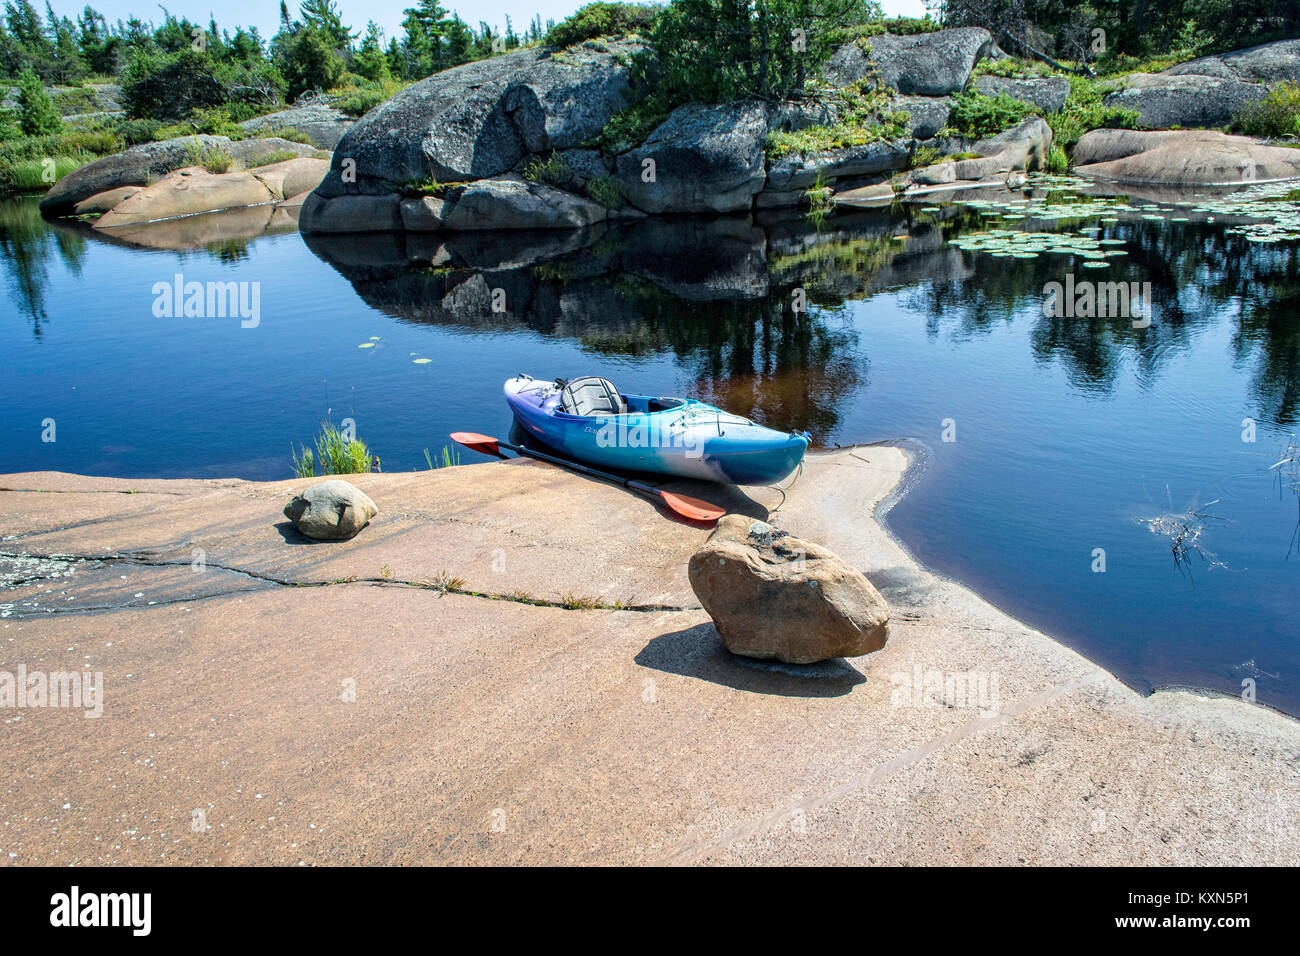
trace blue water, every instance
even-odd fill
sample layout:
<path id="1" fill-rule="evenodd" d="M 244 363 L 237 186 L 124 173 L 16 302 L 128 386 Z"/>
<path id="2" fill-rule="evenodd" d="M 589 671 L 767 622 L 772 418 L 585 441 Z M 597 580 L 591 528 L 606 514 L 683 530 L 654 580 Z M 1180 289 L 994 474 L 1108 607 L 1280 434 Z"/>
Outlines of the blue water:
<path id="1" fill-rule="evenodd" d="M 1300 715 L 1298 495 L 1280 460 L 1300 415 L 1300 257 L 1295 244 L 1251 245 L 1210 223 L 1124 219 L 1106 230 L 1130 243 L 1124 276 L 1154 281 L 1158 311 L 1152 328 L 1137 333 L 1122 320 L 1044 319 L 1038 290 L 1062 271 L 1060 261 L 1008 259 L 958 251 L 942 241 L 976 226 L 958 209 L 937 217 L 897 210 L 836 216 L 819 231 L 801 220 L 743 223 L 651 222 L 582 237 L 472 235 L 447 243 L 379 236 L 306 241 L 295 232 L 231 239 L 183 252 L 108 243 L 84 227 L 45 224 L 23 199 L 0 206 L 6 297 L 1 313 L 0 471 L 49 470 L 130 477 L 288 477 L 291 445 L 310 436 L 323 418 L 351 418 L 387 472 L 423 468 L 455 429 L 505 435 L 511 425 L 499 385 L 521 370 L 542 378 L 599 372 L 629 391 L 698 396 L 781 429 L 808 429 L 821 446 L 914 437 L 928 449 L 926 472 L 887 520 L 919 558 L 1097 661 L 1140 690 L 1180 684 L 1238 694 L 1250 678 L 1259 702 Z M 243 329 L 238 318 L 155 318 L 153 287 L 180 272 L 186 280 L 260 283 L 260 323 Z M 1199 544 L 1176 562 L 1168 535 L 1154 533 L 1144 519 L 1201 511 Z M 807 288 L 811 310 L 799 316 L 788 307 L 792 288 Z M 491 289 L 505 290 L 507 311 L 490 310 Z M 1243 418 L 1256 420 L 1255 442 L 1243 441 Z M 41 441 L 46 419 L 54 419 L 57 441 Z"/>

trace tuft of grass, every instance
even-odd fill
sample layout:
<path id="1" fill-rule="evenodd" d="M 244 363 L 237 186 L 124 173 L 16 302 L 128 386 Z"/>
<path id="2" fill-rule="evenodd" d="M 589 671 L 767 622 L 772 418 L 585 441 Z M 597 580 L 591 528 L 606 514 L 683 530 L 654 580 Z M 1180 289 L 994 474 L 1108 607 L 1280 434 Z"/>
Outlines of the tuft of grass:
<path id="1" fill-rule="evenodd" d="M 567 592 L 559 597 L 558 605 L 569 610 L 593 610 L 603 607 L 602 602 L 596 598 L 576 594 L 572 592 Z"/>
<path id="2" fill-rule="evenodd" d="M 624 187 L 620 181 L 612 177 L 597 177 L 588 181 L 585 187 L 587 194 L 595 201 L 610 210 L 622 208 L 625 202 Z"/>
<path id="3" fill-rule="evenodd" d="M 426 587 L 446 593 L 463 591 L 467 585 L 464 579 L 453 575 L 449 570 L 444 569 L 439 571 L 435 577 L 424 583 Z"/>
<path id="4" fill-rule="evenodd" d="M 1045 171 L 1049 173 L 1061 174 L 1067 172 L 1069 167 L 1069 159 L 1063 147 L 1054 143 L 1049 152 L 1044 165 Z"/>
<path id="5" fill-rule="evenodd" d="M 460 459 L 459 452 L 453 450 L 447 446 L 443 446 L 440 458 L 436 459 L 430 455 L 428 448 L 424 449 L 424 456 L 430 470 L 435 470 L 439 468 L 453 467 L 460 465 Z"/>
<path id="6" fill-rule="evenodd" d="M 299 453 L 291 451 L 293 471 L 296 477 L 305 478 L 321 475 L 356 474 L 378 471 L 380 463 L 365 443 L 355 438 L 349 438 L 332 421 L 322 421 L 321 429 L 314 441 L 314 448 L 301 444 Z"/>
<path id="7" fill-rule="evenodd" d="M 209 172 L 216 174 L 229 172 L 235 166 L 235 160 L 229 152 L 217 146 L 204 147 L 196 137 L 192 142 L 187 145 L 185 165 L 192 166 L 201 166 Z"/>
<path id="8" fill-rule="evenodd" d="M 51 157 L 54 166 L 48 165 L 46 159 L 38 159 L 25 160 L 0 168 L 0 186 L 6 189 L 15 191 L 46 190 L 54 183 L 76 169 L 91 161 L 93 157 L 83 155 L 78 157 L 66 156 Z"/>
<path id="9" fill-rule="evenodd" d="M 243 164 L 245 168 L 258 168 L 293 159 L 299 158 L 299 154 L 291 150 L 277 150 L 262 156 L 248 160 Z"/>
<path id="10" fill-rule="evenodd" d="M 258 139 L 277 138 L 293 142 L 308 145 L 313 142 L 308 135 L 293 127 L 275 128 L 268 127 L 260 130 L 253 137 Z"/>
<path id="11" fill-rule="evenodd" d="M 539 157 L 533 157 L 523 166 L 521 173 L 524 178 L 535 183 L 556 186 L 560 186 L 572 179 L 572 171 L 563 157 L 553 149 L 550 156 L 543 160 Z"/>

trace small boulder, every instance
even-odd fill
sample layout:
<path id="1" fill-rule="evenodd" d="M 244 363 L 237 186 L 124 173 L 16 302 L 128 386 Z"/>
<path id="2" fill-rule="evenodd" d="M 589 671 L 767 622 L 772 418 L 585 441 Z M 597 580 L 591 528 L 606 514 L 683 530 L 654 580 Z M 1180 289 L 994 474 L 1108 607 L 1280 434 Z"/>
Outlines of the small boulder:
<path id="1" fill-rule="evenodd" d="M 347 482 L 339 479 L 332 479 L 312 485 L 301 494 L 295 496 L 284 508 L 284 513 L 305 536 L 320 540 L 346 540 L 356 535 L 378 512 L 378 508 L 366 494 Z"/>
<path id="2" fill-rule="evenodd" d="M 1002 94 L 1021 101 L 1030 103 L 1047 113 L 1056 112 L 1062 108 L 1071 91 L 1069 79 L 1058 75 L 1043 77 L 1013 78 L 989 74 L 977 77 L 974 84 L 978 92 L 992 97 Z"/>
<path id="3" fill-rule="evenodd" d="M 889 611 L 886 602 L 863 574 L 823 547 L 792 536 L 764 522 L 733 513 L 722 518 L 701 549 L 689 561 L 689 578 L 693 590 L 712 619 L 728 651 L 742 656 L 802 664 L 838 657 L 863 655 L 881 649 L 887 641 Z"/>
<path id="4" fill-rule="evenodd" d="M 994 46 L 991 33 L 980 27 L 965 27 L 915 35 L 899 35 L 885 34 L 844 44 L 832 55 L 823 68 L 823 75 L 834 86 L 843 87 L 862 79 L 877 76 L 883 85 L 905 95 L 938 97 L 959 93 L 965 88 L 971 72 L 980 59 L 989 54 Z"/>

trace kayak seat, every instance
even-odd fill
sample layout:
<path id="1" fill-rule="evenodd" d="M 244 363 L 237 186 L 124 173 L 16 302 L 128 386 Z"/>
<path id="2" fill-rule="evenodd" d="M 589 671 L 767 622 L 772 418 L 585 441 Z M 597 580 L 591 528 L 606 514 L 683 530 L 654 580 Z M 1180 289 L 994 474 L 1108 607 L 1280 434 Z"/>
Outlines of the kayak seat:
<path id="1" fill-rule="evenodd" d="M 628 410 L 626 401 L 611 382 L 600 377 L 591 376 L 573 379 L 564 386 L 561 393 L 560 404 L 561 411 L 574 416 L 617 415 L 626 414 Z"/>

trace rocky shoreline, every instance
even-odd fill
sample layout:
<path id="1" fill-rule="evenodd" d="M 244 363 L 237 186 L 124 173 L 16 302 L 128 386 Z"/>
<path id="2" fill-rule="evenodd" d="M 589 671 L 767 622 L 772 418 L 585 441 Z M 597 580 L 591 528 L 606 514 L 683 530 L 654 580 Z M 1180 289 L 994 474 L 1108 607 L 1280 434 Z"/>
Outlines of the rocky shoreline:
<path id="1" fill-rule="evenodd" d="M 866 446 L 814 454 L 785 501 L 768 489 L 686 488 L 831 549 L 869 578 L 893 609 L 888 644 L 865 657 L 801 667 L 742 660 L 727 653 L 689 587 L 686 562 L 709 532 L 669 521 L 650 504 L 614 488 L 531 462 L 471 465 L 421 473 L 349 476 L 380 510 L 351 541 L 308 543 L 279 512 L 309 481 L 127 480 L 32 472 L 0 479 L 7 559 L 25 570 L 4 596 L 5 667 L 26 659 L 104 672 L 105 720 L 89 735 L 80 714 L 43 709 L 12 718 L 0 748 L 5 766 L 24 769 L 4 814 L 9 864 L 60 863 L 767 863 L 1293 865 L 1300 861 L 1293 770 L 1300 724 L 1262 707 L 1180 691 L 1140 696 L 1094 664 L 917 564 L 873 516 L 906 472 L 908 455 L 897 446 Z M 191 831 L 191 808 L 204 807 L 207 830 Z"/>

